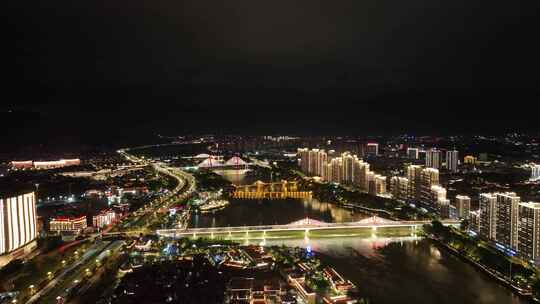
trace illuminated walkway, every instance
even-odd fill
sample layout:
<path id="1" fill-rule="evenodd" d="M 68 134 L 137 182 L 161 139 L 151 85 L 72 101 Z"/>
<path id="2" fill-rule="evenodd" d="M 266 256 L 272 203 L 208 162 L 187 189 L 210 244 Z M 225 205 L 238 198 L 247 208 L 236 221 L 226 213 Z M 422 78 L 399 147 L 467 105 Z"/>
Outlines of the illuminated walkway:
<path id="1" fill-rule="evenodd" d="M 357 222 L 333 223 L 327 223 L 307 218 L 306 219 L 283 225 L 252 226 L 232 227 L 199 228 L 177 229 L 169 229 L 157 230 L 156 233 L 161 236 L 177 238 L 194 237 L 209 237 L 238 234 L 261 233 L 263 234 L 281 231 L 289 232 L 300 231 L 307 233 L 310 231 L 349 229 L 369 229 L 373 230 L 395 228 L 408 228 L 412 231 L 417 231 L 425 224 L 431 223 L 431 221 L 392 221 L 374 216 Z M 459 225 L 459 221 L 455 220 L 443 220 L 442 224 L 455 226 Z"/>

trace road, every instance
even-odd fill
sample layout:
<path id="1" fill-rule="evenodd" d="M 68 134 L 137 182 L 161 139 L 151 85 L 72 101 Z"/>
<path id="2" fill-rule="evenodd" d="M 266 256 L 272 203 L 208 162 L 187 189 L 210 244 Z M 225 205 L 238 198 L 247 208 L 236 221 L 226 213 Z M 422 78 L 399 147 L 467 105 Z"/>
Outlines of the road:
<path id="1" fill-rule="evenodd" d="M 64 279 L 73 271 L 77 268 L 81 266 L 101 252 L 106 248 L 109 242 L 98 242 L 90 247 L 83 255 L 81 259 L 69 266 L 58 275 L 54 278 L 44 287 L 40 290 L 35 293 L 26 303 L 30 304 L 35 302 L 39 300 L 43 296 L 54 289 L 58 284 L 64 282 Z"/>
<path id="2" fill-rule="evenodd" d="M 152 166 L 155 170 L 161 174 L 169 176 L 173 178 L 177 181 L 177 186 L 171 191 L 164 196 L 152 202 L 142 209 L 135 212 L 136 218 L 134 230 L 141 230 L 139 226 L 141 225 L 146 226 L 149 221 L 149 217 L 151 216 L 161 208 L 167 207 L 179 201 L 182 201 L 188 198 L 196 189 L 196 180 L 192 175 L 177 168 L 171 167 L 164 163 L 160 162 L 152 162 L 143 158 L 139 158 L 127 152 L 132 149 L 123 149 L 116 151 L 128 160 L 134 163 Z"/>

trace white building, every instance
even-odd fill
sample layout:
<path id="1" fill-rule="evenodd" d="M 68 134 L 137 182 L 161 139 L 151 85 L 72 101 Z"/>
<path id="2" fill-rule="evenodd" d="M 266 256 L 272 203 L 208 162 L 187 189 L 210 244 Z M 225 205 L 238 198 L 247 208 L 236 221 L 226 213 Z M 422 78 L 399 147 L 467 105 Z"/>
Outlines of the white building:
<path id="1" fill-rule="evenodd" d="M 38 234 L 37 227 L 37 218 L 35 196 L 34 192 L 30 192 L 21 195 L 0 197 L 0 266 L 10 261 L 12 257 L 19 257 L 35 248 L 35 240 Z M 6 254 L 10 255 L 4 256 Z"/>
<path id="2" fill-rule="evenodd" d="M 540 164 L 531 164 L 531 177 L 530 179 L 534 181 L 539 180 L 540 180 Z"/>
<path id="3" fill-rule="evenodd" d="M 537 260 L 540 256 L 540 203 L 527 202 L 529 203 L 519 203 L 519 215 L 520 219 L 519 223 L 518 250 L 520 255 L 530 260 Z"/>
<path id="4" fill-rule="evenodd" d="M 426 167 L 429 168 L 440 169 L 441 165 L 441 151 L 436 149 L 431 149 L 427 151 L 426 152 Z"/>
<path id="5" fill-rule="evenodd" d="M 471 200 L 469 196 L 461 195 L 457 195 L 455 199 L 455 206 L 457 210 L 457 216 L 460 218 L 468 219 L 470 215 L 471 207 Z"/>
<path id="6" fill-rule="evenodd" d="M 114 211 L 109 209 L 110 210 L 104 210 L 98 214 L 94 216 L 93 217 L 93 226 L 96 228 L 102 228 L 110 225 L 116 221 L 116 214 Z"/>
<path id="7" fill-rule="evenodd" d="M 455 150 L 451 150 L 446 152 L 446 167 L 449 171 L 453 172 L 457 172 L 458 166 L 459 156 L 459 152 Z"/>

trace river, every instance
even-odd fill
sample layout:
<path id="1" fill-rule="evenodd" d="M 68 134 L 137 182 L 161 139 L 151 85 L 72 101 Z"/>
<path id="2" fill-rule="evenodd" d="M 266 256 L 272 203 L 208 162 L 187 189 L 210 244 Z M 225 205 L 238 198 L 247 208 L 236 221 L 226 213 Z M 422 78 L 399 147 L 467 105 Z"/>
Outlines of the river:
<path id="1" fill-rule="evenodd" d="M 370 237 L 372 238 L 345 237 L 341 238 L 297 239 L 266 240 L 266 245 L 281 245 L 307 247 L 321 254 L 321 258 L 357 285 L 362 295 L 370 300 L 372 304 L 388 303 L 443 304 L 467 303 L 476 304 L 514 304 L 529 303 L 524 299 L 520 298 L 494 280 L 442 249 L 438 248 L 428 240 L 415 237 L 392 238 Z M 311 200 L 231 200 L 231 205 L 225 209 L 212 214 L 193 214 L 191 227 L 218 227 L 252 225 L 285 224 L 307 217 L 327 222 L 346 222 L 360 220 L 368 215 L 353 212 L 329 203 L 323 203 L 311 198 Z"/>

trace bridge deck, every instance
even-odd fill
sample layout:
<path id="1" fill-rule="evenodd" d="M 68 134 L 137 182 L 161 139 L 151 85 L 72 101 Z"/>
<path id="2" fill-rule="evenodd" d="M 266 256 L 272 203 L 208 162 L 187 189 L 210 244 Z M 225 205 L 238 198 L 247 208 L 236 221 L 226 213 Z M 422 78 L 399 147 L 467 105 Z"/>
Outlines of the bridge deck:
<path id="1" fill-rule="evenodd" d="M 169 229 L 157 230 L 157 235 L 169 236 L 173 235 L 176 236 L 200 234 L 212 234 L 235 233 L 255 232 L 278 231 L 294 231 L 340 229 L 348 228 L 355 229 L 368 228 L 372 229 L 381 228 L 418 227 L 431 222 L 429 221 L 406 221 L 402 222 L 365 224 L 356 222 L 342 223 L 325 223 L 314 225 L 277 225 L 255 226 L 227 227 L 199 228 L 177 229 Z M 448 225 L 458 225 L 460 221 L 443 221 L 443 224 Z"/>

